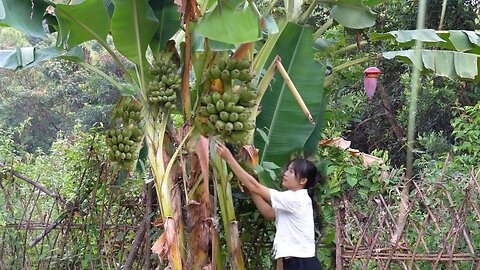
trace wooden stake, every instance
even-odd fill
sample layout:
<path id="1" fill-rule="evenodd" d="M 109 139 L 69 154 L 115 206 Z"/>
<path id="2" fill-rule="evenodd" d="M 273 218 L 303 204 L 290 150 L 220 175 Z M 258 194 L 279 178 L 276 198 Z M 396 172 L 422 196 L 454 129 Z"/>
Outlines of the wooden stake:
<path id="1" fill-rule="evenodd" d="M 280 59 L 279 58 L 276 62 L 277 68 L 287 84 L 300 106 L 302 110 L 312 124 L 316 124 L 312 116 L 303 100 L 295 86 L 280 61 Z"/>

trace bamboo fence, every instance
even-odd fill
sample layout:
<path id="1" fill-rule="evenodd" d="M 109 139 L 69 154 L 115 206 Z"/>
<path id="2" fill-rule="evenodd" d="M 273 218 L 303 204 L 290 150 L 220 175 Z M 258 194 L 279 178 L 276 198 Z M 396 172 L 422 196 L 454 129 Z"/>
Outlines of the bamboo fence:
<path id="1" fill-rule="evenodd" d="M 150 269 L 151 262 L 150 239 L 151 233 L 150 222 L 152 207 L 152 196 L 146 193 L 147 185 L 145 183 L 145 190 L 136 196 L 127 198 L 121 196 L 125 191 L 114 183 L 115 175 L 109 175 L 107 165 L 101 166 L 98 172 L 89 175 L 85 174 L 78 180 L 81 187 L 73 199 L 68 200 L 36 181 L 0 163 L 0 172 L 4 172 L 0 180 L 0 195 L 3 199 L 4 205 L 0 205 L 3 211 L 4 224 L 0 224 L 0 270 L 9 269 Z"/>
<path id="2" fill-rule="evenodd" d="M 480 270 L 480 238 L 478 234 L 480 227 L 480 185 L 478 179 L 479 171 L 475 173 L 472 168 L 469 179 L 459 182 L 454 191 L 441 177 L 438 182 L 426 181 L 424 176 L 419 180 L 409 180 L 413 183 L 407 207 L 408 214 L 405 226 L 400 237 L 394 238 L 397 219 L 396 212 L 400 207 L 401 190 L 399 185 L 393 189 L 393 193 L 387 198 L 381 194 L 368 199 L 367 207 L 356 207 L 355 203 L 351 196 L 346 195 L 336 201 L 335 219 L 336 235 L 336 270 L 348 269 L 469 269 Z M 459 179 L 448 179 L 445 181 L 454 181 Z"/>
<path id="3" fill-rule="evenodd" d="M 0 179 L 0 195 L 5 203 L 3 214 L 11 217 L 6 224 L 0 224 L 0 269 L 152 269 L 150 243 L 156 228 L 150 221 L 154 210 L 157 206 L 146 190 L 152 190 L 145 185 L 145 191 L 135 197 L 126 198 L 119 196 L 123 191 L 111 184 L 113 176 L 107 174 L 108 168 L 101 166 L 96 178 L 79 179 L 80 187 L 84 181 L 91 181 L 90 188 L 78 192 L 74 199 L 67 200 L 57 193 L 1 163 L 4 175 Z M 423 177 L 413 181 L 407 208 L 408 216 L 403 232 L 396 241 L 392 241 L 397 224 L 397 215 L 400 203 L 402 183 L 392 189 L 391 194 L 380 194 L 369 198 L 361 204 L 355 201 L 353 194 L 347 192 L 335 201 L 336 257 L 336 269 L 467 269 L 480 270 L 480 235 L 474 233 L 480 231 L 480 184 L 478 178 L 480 171 L 476 172 L 472 169 L 467 180 L 449 179 L 432 182 Z M 455 191 L 445 181 L 459 180 Z"/>

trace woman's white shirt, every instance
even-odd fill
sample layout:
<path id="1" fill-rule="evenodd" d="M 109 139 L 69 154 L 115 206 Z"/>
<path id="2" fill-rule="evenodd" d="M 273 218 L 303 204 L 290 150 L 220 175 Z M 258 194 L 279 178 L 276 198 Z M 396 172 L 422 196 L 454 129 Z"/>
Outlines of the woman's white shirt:
<path id="1" fill-rule="evenodd" d="M 295 191 L 278 191 L 270 188 L 270 194 L 272 207 L 275 211 L 275 219 L 276 231 L 273 249 L 275 259 L 285 257 L 297 257 L 306 258 L 315 256 L 314 226 L 312 202 L 306 189 L 302 189 Z"/>

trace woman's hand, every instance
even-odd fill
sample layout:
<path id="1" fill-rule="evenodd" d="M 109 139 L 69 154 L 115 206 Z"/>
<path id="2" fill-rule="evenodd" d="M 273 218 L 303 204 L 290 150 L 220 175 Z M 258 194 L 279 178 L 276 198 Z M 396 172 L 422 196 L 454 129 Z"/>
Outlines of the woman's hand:
<path id="1" fill-rule="evenodd" d="M 220 157 L 224 159 L 227 162 L 234 173 L 240 181 L 245 187 L 247 189 L 251 192 L 257 194 L 261 197 L 266 201 L 270 201 L 270 194 L 269 189 L 258 182 L 254 177 L 244 170 L 233 156 L 229 149 L 225 145 L 218 143 L 216 146 L 216 150 Z"/>
<path id="2" fill-rule="evenodd" d="M 228 148 L 223 144 L 219 143 L 217 143 L 216 146 L 216 150 L 220 157 L 228 162 L 235 160 L 232 154 Z"/>

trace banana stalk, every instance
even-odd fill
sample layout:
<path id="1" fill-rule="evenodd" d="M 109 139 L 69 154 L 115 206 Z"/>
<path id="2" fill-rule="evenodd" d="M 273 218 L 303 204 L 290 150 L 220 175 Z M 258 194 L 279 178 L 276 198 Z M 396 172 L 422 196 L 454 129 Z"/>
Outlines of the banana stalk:
<path id="1" fill-rule="evenodd" d="M 148 157 L 152 168 L 157 196 L 164 225 L 164 232 L 166 236 L 167 245 L 169 249 L 168 253 L 170 266 L 176 270 L 183 270 L 182 258 L 183 256 L 181 249 L 183 230 L 181 232 L 174 217 L 174 210 L 172 206 L 171 186 L 169 179 L 169 171 L 166 171 L 164 157 L 164 151 L 163 146 L 168 118 L 166 116 L 161 123 L 152 119 L 146 123 L 146 137 L 149 150 Z M 171 164 L 175 157 L 172 157 L 169 164 L 169 168 L 171 169 Z"/>
<path id="2" fill-rule="evenodd" d="M 229 182 L 229 177 L 226 162 L 222 160 L 220 156 L 217 155 L 215 151 L 211 151 L 214 170 L 214 185 L 217 192 L 219 206 L 223 223 L 231 265 L 233 270 L 245 270 L 243 254 L 241 248 L 241 242 L 239 236 L 238 228 L 234 210 L 233 197 L 231 191 L 231 186 Z"/>
<path id="3" fill-rule="evenodd" d="M 212 209 L 212 203 L 210 199 L 209 184 L 209 176 L 208 139 L 200 136 L 198 140 L 190 140 L 188 149 L 190 149 L 190 172 L 189 176 L 185 176 L 189 183 L 184 185 L 186 190 L 190 187 L 186 196 L 186 200 L 188 217 L 186 221 L 189 229 L 188 240 L 188 248 L 190 251 L 188 254 L 187 269 L 200 270 L 208 268 L 209 262 L 211 269 L 215 269 L 215 251 L 219 249 L 218 242 L 218 231 L 213 218 L 211 217 Z M 212 259 L 210 259 L 210 246 L 212 246 Z M 182 167 L 187 168 L 186 163 Z"/>

